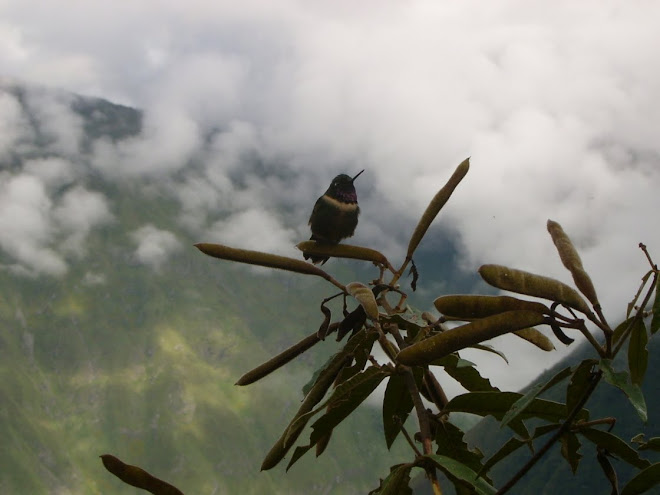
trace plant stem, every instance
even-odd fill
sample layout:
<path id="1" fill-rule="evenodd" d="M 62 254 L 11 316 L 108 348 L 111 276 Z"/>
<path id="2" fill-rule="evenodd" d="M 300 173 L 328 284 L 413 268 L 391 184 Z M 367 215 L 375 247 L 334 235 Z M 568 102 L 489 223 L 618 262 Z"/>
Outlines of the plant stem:
<path id="1" fill-rule="evenodd" d="M 430 422 L 428 417 L 428 413 L 424 406 L 411 369 L 408 367 L 404 367 L 404 375 L 408 389 L 415 407 L 418 418 L 422 440 L 424 454 L 429 455 L 433 454 Z M 435 467 L 426 467 L 425 469 L 432 486 L 435 495 L 443 495 L 436 475 Z"/>
<path id="2" fill-rule="evenodd" d="M 602 377 L 602 371 L 597 371 L 592 377 L 592 382 L 584 393 L 581 399 L 575 406 L 559 429 L 555 433 L 513 477 L 503 486 L 497 491 L 496 495 L 502 495 L 508 492 L 545 454 L 559 439 L 565 433 L 569 430 L 573 421 L 577 415 L 582 409 L 596 388 Z"/>
<path id="3" fill-rule="evenodd" d="M 643 318 L 644 309 L 650 300 L 652 294 L 656 286 L 658 277 L 657 271 L 654 275 L 653 280 L 647 292 L 643 301 L 633 319 L 628 326 L 619 339 L 612 353 L 612 358 L 614 358 L 618 353 L 627 339 L 634 325 L 638 320 Z"/>

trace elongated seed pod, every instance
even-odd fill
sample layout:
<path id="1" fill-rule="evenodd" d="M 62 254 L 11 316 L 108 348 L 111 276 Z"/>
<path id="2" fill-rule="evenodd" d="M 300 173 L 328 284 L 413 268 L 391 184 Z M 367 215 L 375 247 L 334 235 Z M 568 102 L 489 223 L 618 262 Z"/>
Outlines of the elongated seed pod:
<path id="1" fill-rule="evenodd" d="M 336 285 L 339 285 L 331 276 L 321 269 L 314 265 L 301 260 L 291 258 L 257 251 L 239 249 L 217 244 L 205 243 L 199 243 L 194 245 L 205 254 L 216 258 L 272 268 L 280 269 L 299 273 L 319 276 L 327 280 Z M 344 288 L 339 284 L 343 290 Z"/>
<path id="2" fill-rule="evenodd" d="M 106 469 L 125 483 L 145 490 L 155 495 L 183 495 L 182 492 L 172 485 L 152 475 L 138 466 L 128 465 L 113 455 L 105 454 L 100 456 L 103 464 Z"/>
<path id="3" fill-rule="evenodd" d="M 563 265 L 570 271 L 576 286 L 594 306 L 599 304 L 595 288 L 591 279 L 584 268 L 580 257 L 572 242 L 559 223 L 548 219 L 547 224 L 547 229 L 550 234 L 558 252 Z"/>
<path id="4" fill-rule="evenodd" d="M 244 386 L 255 382 L 280 368 L 302 353 L 309 349 L 321 340 L 317 332 L 310 335 L 291 347 L 243 375 L 235 384 L 239 386 Z"/>
<path id="5" fill-rule="evenodd" d="M 550 314 L 550 309 L 544 304 L 537 302 L 523 300 L 508 296 L 459 295 L 449 295 L 439 297 L 433 302 L 437 310 L 448 318 L 464 320 L 469 320 L 481 318 L 508 311 L 517 310 L 526 310 L 533 311 L 544 314 Z"/>
<path id="6" fill-rule="evenodd" d="M 347 258 L 368 261 L 391 268 L 390 264 L 386 257 L 378 251 L 370 248 L 346 244 L 324 244 L 312 240 L 308 240 L 297 244 L 296 248 L 310 255 L 327 256 L 342 258 Z"/>
<path id="7" fill-rule="evenodd" d="M 591 312 L 585 300 L 571 287 L 561 282 L 551 278 L 499 265 L 482 265 L 479 269 L 479 274 L 489 284 L 500 289 L 559 302 L 567 306 L 587 314 Z"/>
<path id="8" fill-rule="evenodd" d="M 408 366 L 426 365 L 449 354 L 504 334 L 544 323 L 544 316 L 538 312 L 530 311 L 508 311 L 472 322 L 432 336 L 422 341 L 412 345 L 400 351 L 396 358 L 397 362 Z"/>
<path id="9" fill-rule="evenodd" d="M 451 196 L 455 189 L 467 173 L 469 169 L 469 157 L 462 162 L 458 166 L 446 184 L 433 198 L 419 221 L 411 237 L 407 251 L 407 258 L 411 259 L 414 252 L 431 224 L 439 212 Z"/>
<path id="10" fill-rule="evenodd" d="M 517 336 L 529 342 L 534 345 L 540 349 L 548 352 L 556 349 L 555 348 L 550 339 L 538 330 L 534 328 L 527 328 L 519 330 L 512 332 Z"/>

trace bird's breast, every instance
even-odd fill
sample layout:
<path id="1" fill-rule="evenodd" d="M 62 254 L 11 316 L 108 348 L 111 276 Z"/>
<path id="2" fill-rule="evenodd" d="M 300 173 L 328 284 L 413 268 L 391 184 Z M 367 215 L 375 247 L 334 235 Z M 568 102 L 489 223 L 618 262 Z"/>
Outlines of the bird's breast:
<path id="1" fill-rule="evenodd" d="M 323 198 L 327 204 L 341 211 L 346 213 L 355 212 L 358 208 L 357 202 L 351 202 L 349 203 L 338 200 L 329 196 L 325 195 Z"/>

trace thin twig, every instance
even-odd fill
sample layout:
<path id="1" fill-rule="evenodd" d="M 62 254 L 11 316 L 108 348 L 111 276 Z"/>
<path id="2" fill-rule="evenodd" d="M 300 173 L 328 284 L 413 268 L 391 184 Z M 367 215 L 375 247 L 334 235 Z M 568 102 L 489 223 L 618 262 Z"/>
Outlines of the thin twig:
<path id="1" fill-rule="evenodd" d="M 649 302 L 652 294 L 656 287 L 658 276 L 658 272 L 655 272 L 654 275 L 653 280 L 646 294 L 644 299 L 637 312 L 619 339 L 611 357 L 614 358 L 618 353 L 622 347 L 626 340 L 634 325 L 638 320 L 643 318 L 644 309 Z"/>
<path id="2" fill-rule="evenodd" d="M 433 454 L 430 422 L 428 417 L 428 413 L 424 406 L 411 369 L 408 367 L 404 367 L 404 377 L 410 394 L 417 413 L 424 454 L 429 455 Z M 427 467 L 425 469 L 433 488 L 434 494 L 442 494 L 436 474 L 435 467 Z"/>
<path id="3" fill-rule="evenodd" d="M 657 271 L 658 269 L 657 265 L 655 264 L 651 258 L 649 253 L 648 253 L 646 245 L 640 242 L 639 244 L 639 248 L 644 252 L 649 263 L 654 271 Z"/>
<path id="4" fill-rule="evenodd" d="M 410 436 L 405 427 L 401 421 L 397 416 L 397 420 L 399 424 L 400 429 L 402 433 L 411 447 L 414 451 L 417 457 L 423 457 L 423 455 L 419 450 Z"/>
<path id="5" fill-rule="evenodd" d="M 502 495 L 508 492 L 545 454 L 559 439 L 565 433 L 569 430 L 574 419 L 582 409 L 594 391 L 602 376 L 602 371 L 598 371 L 593 375 L 591 383 L 583 395 L 581 399 L 575 406 L 559 429 L 553 435 L 535 454 L 506 484 L 499 489 L 496 495 Z"/>

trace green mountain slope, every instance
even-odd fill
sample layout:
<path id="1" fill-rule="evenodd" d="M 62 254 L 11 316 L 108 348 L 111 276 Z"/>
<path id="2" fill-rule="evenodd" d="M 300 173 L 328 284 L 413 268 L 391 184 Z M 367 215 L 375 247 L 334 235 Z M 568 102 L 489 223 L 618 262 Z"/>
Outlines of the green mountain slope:
<path id="1" fill-rule="evenodd" d="M 105 471 L 98 456 L 108 452 L 144 468 L 191 494 L 278 493 L 364 493 L 375 487 L 391 465 L 402 460 L 400 442 L 391 453 L 384 452 L 379 409 L 362 405 L 353 419 L 336 432 L 326 453 L 318 461 L 311 455 L 285 474 L 283 467 L 260 474 L 261 460 L 294 414 L 302 397 L 301 387 L 338 347 L 331 339 L 316 346 L 298 362 L 247 388 L 232 385 L 241 374 L 317 329 L 322 318 L 318 301 L 336 290 L 326 282 L 284 272 L 262 275 L 204 256 L 191 245 L 205 239 L 194 239 L 176 225 L 177 204 L 170 197 L 149 192 L 149 181 L 109 182 L 91 171 L 76 183 L 103 193 L 111 203 L 114 220 L 91 230 L 85 241 L 85 254 L 67 254 L 68 272 L 58 277 L 19 273 L 12 269 L 13 256 L 0 251 L 0 394 L 0 494 L 129 494 L 144 493 L 124 484 Z M 136 132 L 140 124 L 139 112 L 95 100 L 74 99 L 74 107 L 83 118 L 87 138 L 106 136 L 116 140 Z M 136 242 L 131 233 L 147 223 L 176 234 L 181 247 L 156 269 L 135 261 Z M 20 169 L 25 158 L 39 156 L 39 147 L 18 150 L 0 164 L 8 174 Z M 356 264 L 337 262 L 327 264 L 335 276 L 347 283 L 355 278 Z M 65 186 L 56 194 L 63 195 L 73 186 Z"/>

